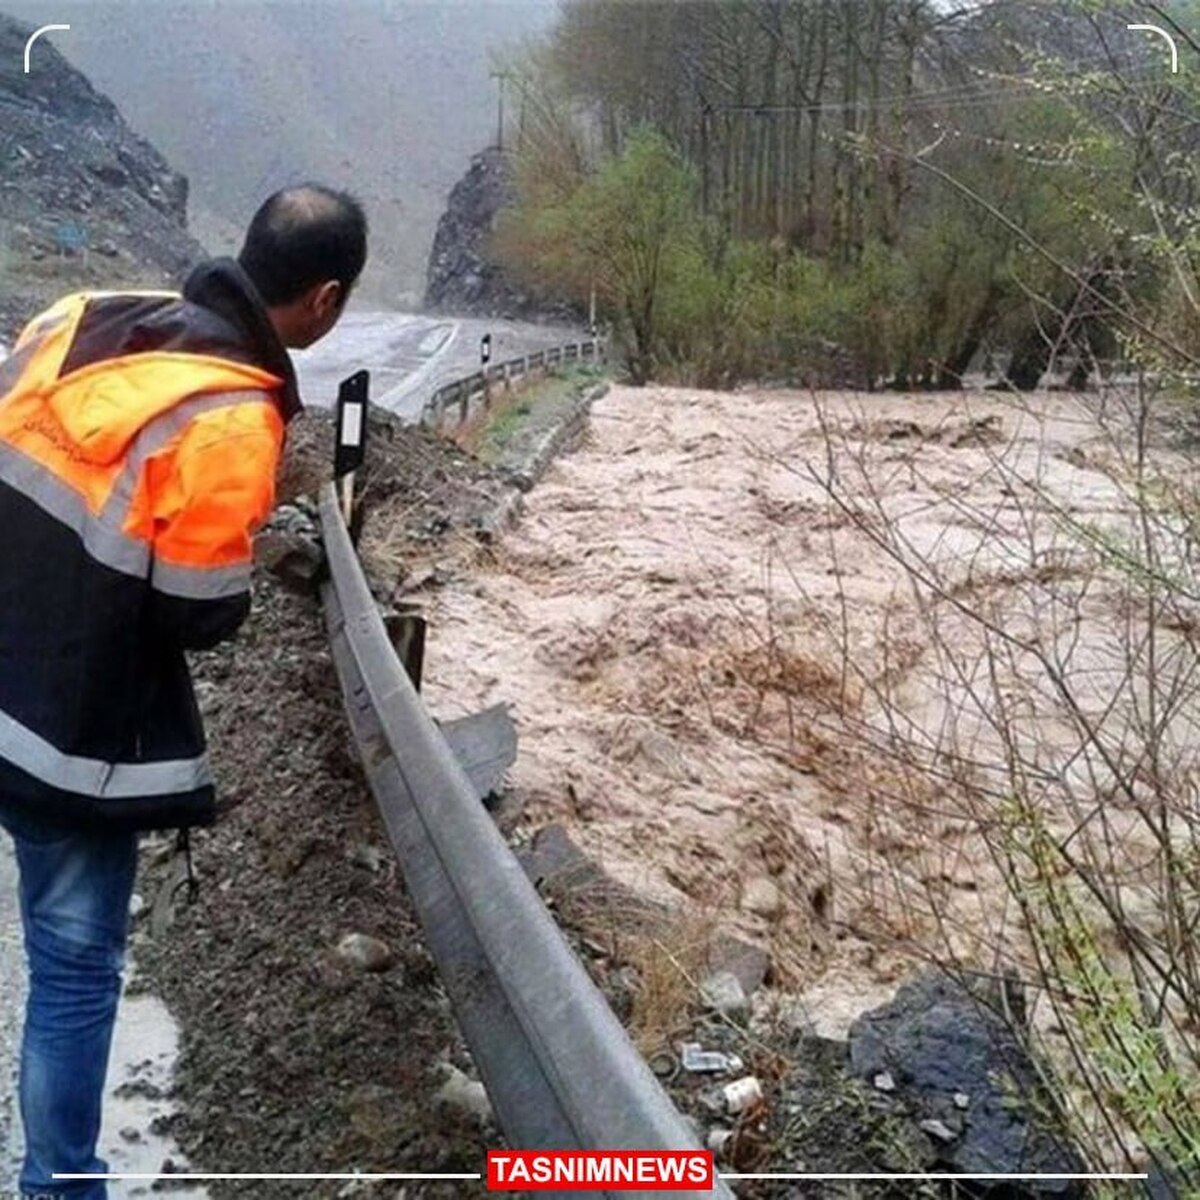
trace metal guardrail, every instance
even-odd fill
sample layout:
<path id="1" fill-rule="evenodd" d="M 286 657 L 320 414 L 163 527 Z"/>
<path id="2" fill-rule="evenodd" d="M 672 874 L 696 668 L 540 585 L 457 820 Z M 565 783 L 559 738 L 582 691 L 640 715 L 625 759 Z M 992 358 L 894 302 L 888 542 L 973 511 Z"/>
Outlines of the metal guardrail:
<path id="1" fill-rule="evenodd" d="M 499 384 L 507 390 L 513 381 L 556 364 L 567 362 L 600 361 L 604 357 L 606 344 L 603 338 L 591 338 L 493 364 L 464 378 L 450 382 L 437 389 L 425 404 L 421 415 L 421 424 L 439 429 L 445 428 L 447 413 L 457 407 L 457 423 L 461 424 L 467 420 L 478 401 L 486 408 L 490 403 L 492 385 Z"/>
<path id="2" fill-rule="evenodd" d="M 329 484 L 321 495 L 320 514 L 331 578 L 322 586 L 327 625 L 349 718 L 369 780 L 458 1021 L 488 1091 L 499 1124 L 511 1146 L 524 1149 L 699 1149 L 695 1136 L 647 1066 L 567 943 L 483 806 L 393 650 Z M 718 1178 L 714 1191 L 685 1193 L 731 1200 L 729 1189 Z"/>

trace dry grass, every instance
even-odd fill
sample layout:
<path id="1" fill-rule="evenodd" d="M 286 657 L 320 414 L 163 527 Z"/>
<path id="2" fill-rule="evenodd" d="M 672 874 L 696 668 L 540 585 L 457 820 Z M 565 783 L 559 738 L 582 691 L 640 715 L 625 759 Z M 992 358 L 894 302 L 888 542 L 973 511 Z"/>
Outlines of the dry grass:
<path id="1" fill-rule="evenodd" d="M 694 912 L 673 921 L 656 934 L 635 935 L 625 941 L 624 959 L 636 973 L 631 1019 L 631 1035 L 644 1054 L 669 1045 L 690 1031 L 701 998 L 699 985 L 707 973 L 712 950 L 713 926 L 712 919 Z"/>
<path id="2" fill-rule="evenodd" d="M 456 424 L 444 431 L 443 435 L 469 454 L 478 455 L 489 431 L 499 424 L 513 421 L 528 410 L 530 387 L 506 387 L 501 383 L 490 384 L 486 403 L 469 415 L 467 421 Z"/>

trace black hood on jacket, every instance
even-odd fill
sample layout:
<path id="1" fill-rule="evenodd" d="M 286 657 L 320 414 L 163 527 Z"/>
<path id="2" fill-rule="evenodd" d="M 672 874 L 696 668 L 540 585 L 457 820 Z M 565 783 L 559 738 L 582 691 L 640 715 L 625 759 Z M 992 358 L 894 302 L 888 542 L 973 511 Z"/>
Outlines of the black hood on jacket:
<path id="1" fill-rule="evenodd" d="M 188 276 L 182 293 L 185 300 L 215 314 L 236 331 L 250 361 L 285 380 L 280 397 L 282 416 L 288 422 L 302 410 L 293 363 L 268 317 L 265 306 L 251 279 L 233 258 L 217 258 L 200 263 Z"/>

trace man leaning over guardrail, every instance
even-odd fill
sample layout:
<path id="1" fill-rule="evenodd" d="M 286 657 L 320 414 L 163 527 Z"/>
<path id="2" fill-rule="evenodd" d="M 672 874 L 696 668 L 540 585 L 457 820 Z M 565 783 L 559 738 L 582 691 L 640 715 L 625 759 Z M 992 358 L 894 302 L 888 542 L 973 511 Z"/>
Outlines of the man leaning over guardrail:
<path id="1" fill-rule="evenodd" d="M 311 184 L 273 194 L 254 216 L 238 259 L 211 260 L 194 269 L 182 292 L 71 294 L 29 323 L 0 370 L 0 521 L 4 545 L 0 587 L 0 821 L 14 841 L 30 987 L 21 1048 L 20 1106 L 26 1141 L 19 1194 L 103 1200 L 103 1180 L 56 1181 L 55 1174 L 102 1174 L 108 1168 L 96 1153 L 106 1069 L 118 1001 L 139 830 L 181 828 L 213 822 L 217 805 L 184 650 L 208 648 L 235 633 L 250 609 L 251 536 L 274 505 L 275 476 L 287 423 L 301 408 L 288 348 L 305 348 L 333 329 L 366 260 L 366 219 L 351 196 Z"/>

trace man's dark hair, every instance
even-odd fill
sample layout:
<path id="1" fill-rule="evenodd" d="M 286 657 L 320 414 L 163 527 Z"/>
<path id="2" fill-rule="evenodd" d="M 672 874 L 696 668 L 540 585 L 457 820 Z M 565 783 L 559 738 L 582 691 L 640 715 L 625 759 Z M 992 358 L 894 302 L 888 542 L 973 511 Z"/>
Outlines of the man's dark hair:
<path id="1" fill-rule="evenodd" d="M 360 203 L 352 196 L 311 182 L 277 191 L 263 203 L 251 221 L 238 261 L 269 307 L 289 303 L 313 285 L 336 279 L 347 296 L 362 270 L 366 257 L 367 220 Z"/>

